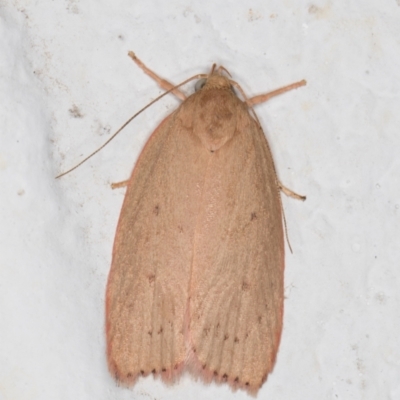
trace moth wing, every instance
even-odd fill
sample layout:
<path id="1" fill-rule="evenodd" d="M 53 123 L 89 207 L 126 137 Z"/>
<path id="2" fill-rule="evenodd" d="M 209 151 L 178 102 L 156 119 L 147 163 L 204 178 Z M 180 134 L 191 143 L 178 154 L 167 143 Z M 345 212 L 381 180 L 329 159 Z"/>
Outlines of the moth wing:
<path id="1" fill-rule="evenodd" d="M 187 100 L 179 109 L 164 120 L 148 141 L 140 156 L 130 179 L 121 212 L 114 244 L 112 264 L 107 285 L 106 300 L 106 322 L 107 352 L 109 368 L 119 381 L 129 384 L 134 382 L 138 375 L 146 375 L 150 373 L 160 373 L 165 380 L 171 380 L 181 369 L 186 358 L 185 337 L 185 316 L 188 305 L 188 294 L 195 222 L 201 194 L 205 162 L 198 150 L 200 143 L 191 133 L 191 127 L 184 126 L 192 110 L 191 100 Z"/>
<path id="2" fill-rule="evenodd" d="M 283 304 L 284 244 L 280 198 L 271 153 L 263 132 L 247 111 L 238 108 L 236 135 L 215 153 L 204 185 L 202 205 L 195 235 L 192 278 L 190 289 L 191 304 L 190 309 L 190 331 L 194 367 L 204 379 L 227 381 L 234 387 L 242 387 L 251 392 L 257 391 L 273 368 L 282 330 Z"/>

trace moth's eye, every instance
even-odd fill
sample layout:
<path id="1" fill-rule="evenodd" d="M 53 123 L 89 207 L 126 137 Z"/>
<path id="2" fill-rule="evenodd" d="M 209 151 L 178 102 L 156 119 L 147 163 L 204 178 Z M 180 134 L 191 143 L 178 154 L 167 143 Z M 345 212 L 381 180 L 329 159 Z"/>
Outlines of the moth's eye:
<path id="1" fill-rule="evenodd" d="M 195 85 L 195 90 L 196 92 L 204 87 L 205 84 L 207 79 L 205 78 L 198 80 Z"/>

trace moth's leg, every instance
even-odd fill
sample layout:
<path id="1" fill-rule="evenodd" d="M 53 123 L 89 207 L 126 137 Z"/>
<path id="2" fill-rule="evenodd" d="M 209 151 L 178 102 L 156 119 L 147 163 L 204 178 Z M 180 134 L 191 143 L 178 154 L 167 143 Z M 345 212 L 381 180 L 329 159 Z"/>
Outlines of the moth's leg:
<path id="1" fill-rule="evenodd" d="M 306 196 L 303 196 L 298 194 L 284 186 L 281 182 L 278 182 L 279 189 L 286 195 L 295 199 L 302 200 L 302 201 L 306 200 Z"/>
<path id="2" fill-rule="evenodd" d="M 250 107 L 264 102 L 269 100 L 271 98 L 284 93 L 291 90 L 296 89 L 302 86 L 306 85 L 306 82 L 307 81 L 303 80 L 292 84 L 278 89 L 271 92 L 259 95 L 246 100 L 246 102 L 249 106 Z"/>
<path id="3" fill-rule="evenodd" d="M 146 66 L 141 60 L 137 58 L 135 54 L 131 51 L 128 54 L 139 67 L 149 76 L 154 80 L 156 81 L 159 86 L 163 89 L 167 91 L 172 89 L 175 85 L 172 84 L 165 80 L 160 77 Z M 170 92 L 172 93 L 180 99 L 185 101 L 186 97 L 184 93 L 177 89 L 175 89 Z"/>
<path id="4" fill-rule="evenodd" d="M 114 183 L 111 183 L 111 188 L 113 189 L 122 188 L 127 186 L 129 182 L 129 180 L 127 180 L 123 181 Z"/>
<path id="5" fill-rule="evenodd" d="M 246 100 L 246 102 L 250 107 L 254 105 L 262 103 L 268 100 L 273 97 L 284 93 L 291 90 L 296 89 L 302 86 L 306 85 L 306 81 L 304 80 L 292 84 L 273 91 L 268 93 L 256 96 L 252 98 Z M 278 185 L 281 191 L 286 195 L 293 198 L 304 201 L 307 197 L 298 194 L 286 187 L 280 182 L 278 180 Z"/>

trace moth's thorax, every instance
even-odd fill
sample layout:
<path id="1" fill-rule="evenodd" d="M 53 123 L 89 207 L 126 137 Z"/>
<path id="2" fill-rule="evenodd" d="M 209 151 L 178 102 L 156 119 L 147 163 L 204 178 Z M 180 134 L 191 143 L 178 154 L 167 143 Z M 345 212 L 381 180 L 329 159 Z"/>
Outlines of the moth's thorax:
<path id="1" fill-rule="evenodd" d="M 213 74 L 208 77 L 204 87 L 195 93 L 196 110 L 193 116 L 193 132 L 201 141 L 207 150 L 214 152 L 223 146 L 227 141 L 233 137 L 236 131 L 238 114 L 243 111 L 243 102 L 237 98 L 231 87 L 230 81 L 225 77 L 217 74 Z"/>

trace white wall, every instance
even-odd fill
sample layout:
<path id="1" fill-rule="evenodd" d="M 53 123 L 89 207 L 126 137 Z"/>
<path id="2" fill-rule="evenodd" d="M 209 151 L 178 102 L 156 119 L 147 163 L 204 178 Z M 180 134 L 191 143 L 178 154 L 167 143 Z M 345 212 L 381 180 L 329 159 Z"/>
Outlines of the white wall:
<path id="1" fill-rule="evenodd" d="M 159 1 L 108 1 L 80 0 L 52 1 L 4 0 L 0 7 L 0 222 L 0 399 L 37 400 L 74 399 L 246 399 L 248 395 L 240 391 L 232 393 L 227 386 L 205 385 L 186 375 L 172 388 L 148 376 L 131 389 L 118 387 L 106 369 L 104 333 L 104 290 L 110 263 L 112 244 L 124 190 L 111 191 L 109 183 L 127 179 L 145 141 L 158 123 L 180 103 L 170 95 L 132 122 L 116 140 L 76 171 L 56 181 L 55 176 L 78 162 L 105 141 L 127 118 L 162 92 L 126 55 L 131 49 L 154 70 L 175 84 L 194 74 L 208 72 L 212 62 L 224 65 L 250 97 L 304 78 L 309 85 L 276 98 L 256 109 L 272 148 L 281 182 L 308 197 L 305 203 L 283 198 L 293 255 L 287 252 L 284 330 L 275 370 L 259 392 L 258 399 L 400 399 L 399 219 L 400 215 L 400 2 L 371 0 L 331 1 Z"/>

